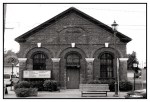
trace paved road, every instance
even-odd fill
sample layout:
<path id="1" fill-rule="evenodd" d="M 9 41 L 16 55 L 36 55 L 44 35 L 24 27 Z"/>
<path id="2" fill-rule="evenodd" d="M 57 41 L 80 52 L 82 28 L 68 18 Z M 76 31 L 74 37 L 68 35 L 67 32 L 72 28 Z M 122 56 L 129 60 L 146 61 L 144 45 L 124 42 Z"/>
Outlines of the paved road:
<path id="1" fill-rule="evenodd" d="M 60 92 L 56 91 L 58 92 L 48 92 L 46 91 L 38 92 L 38 96 L 36 97 L 25 97 L 28 98 L 124 98 L 124 96 L 125 96 L 127 92 L 121 92 L 119 93 L 119 97 L 113 97 L 114 93 L 115 92 L 108 92 L 108 96 L 107 97 L 103 96 L 99 97 L 81 97 L 81 91 L 78 89 L 68 89 L 64 90 L 60 90 Z M 11 91 L 8 87 L 8 94 L 6 95 L 4 95 L 4 99 L 11 98 L 19 98 L 15 95 L 14 91 Z M 23 98 L 25 98 L 24 96 Z"/>

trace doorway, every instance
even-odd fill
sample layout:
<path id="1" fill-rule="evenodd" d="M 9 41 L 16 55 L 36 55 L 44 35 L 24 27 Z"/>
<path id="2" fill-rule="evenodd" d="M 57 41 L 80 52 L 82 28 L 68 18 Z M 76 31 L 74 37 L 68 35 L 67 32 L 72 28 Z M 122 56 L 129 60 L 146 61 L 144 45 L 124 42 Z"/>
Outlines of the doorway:
<path id="1" fill-rule="evenodd" d="M 80 78 L 80 63 L 81 55 L 78 53 L 73 51 L 73 52 L 68 53 L 66 57 L 66 88 L 69 89 L 78 89 L 79 88 Z"/>
<path id="2" fill-rule="evenodd" d="M 78 66 L 68 66 L 67 69 L 66 81 L 67 83 L 67 89 L 78 89 L 79 87 L 80 79 L 79 75 L 80 76 L 79 68 L 76 67 Z"/>

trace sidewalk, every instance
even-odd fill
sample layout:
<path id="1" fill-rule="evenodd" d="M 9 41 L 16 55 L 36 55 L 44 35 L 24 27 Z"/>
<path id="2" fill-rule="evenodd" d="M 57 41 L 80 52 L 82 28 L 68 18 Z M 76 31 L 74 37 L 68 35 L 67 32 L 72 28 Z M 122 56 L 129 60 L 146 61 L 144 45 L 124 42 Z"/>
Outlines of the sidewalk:
<path id="1" fill-rule="evenodd" d="M 100 100 L 100 98 L 104 99 L 105 97 L 105 99 L 109 98 L 113 98 L 113 99 L 117 98 L 121 98 L 121 99 L 125 97 L 123 96 L 125 96 L 127 92 L 121 92 L 119 93 L 119 97 L 113 97 L 114 93 L 115 92 L 108 92 L 108 96 L 107 97 L 103 96 L 97 97 L 81 97 L 81 91 L 78 89 L 72 89 L 60 90 L 60 93 L 59 91 L 53 92 L 41 91 L 43 92 L 38 92 L 38 96 L 34 97 L 16 97 L 15 92 L 14 91 L 10 91 L 10 89 L 8 89 L 8 94 L 4 95 L 4 99 L 15 98 L 50 98 L 48 99 L 53 98 L 58 98 L 56 99 L 63 98 L 74 98 L 72 99 L 79 98 L 99 98 Z"/>

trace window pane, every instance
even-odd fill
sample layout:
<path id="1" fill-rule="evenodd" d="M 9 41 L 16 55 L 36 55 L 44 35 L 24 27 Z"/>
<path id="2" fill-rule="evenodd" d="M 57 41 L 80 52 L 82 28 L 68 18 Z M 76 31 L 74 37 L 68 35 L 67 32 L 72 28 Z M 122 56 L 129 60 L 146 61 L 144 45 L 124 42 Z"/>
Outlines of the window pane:
<path id="1" fill-rule="evenodd" d="M 45 70 L 46 68 L 46 58 L 45 53 L 44 55 L 41 51 L 41 53 L 38 53 L 33 56 L 33 70 Z"/>
<path id="2" fill-rule="evenodd" d="M 78 54 L 77 54 L 72 53 L 71 55 L 70 53 L 67 57 L 67 63 L 66 61 L 67 65 L 71 65 L 69 64 L 74 65 L 79 65 L 80 63 L 80 58 Z"/>
<path id="3" fill-rule="evenodd" d="M 104 53 L 100 58 L 100 77 L 103 78 L 112 78 L 113 76 L 113 56 L 112 55 L 108 53 Z"/>

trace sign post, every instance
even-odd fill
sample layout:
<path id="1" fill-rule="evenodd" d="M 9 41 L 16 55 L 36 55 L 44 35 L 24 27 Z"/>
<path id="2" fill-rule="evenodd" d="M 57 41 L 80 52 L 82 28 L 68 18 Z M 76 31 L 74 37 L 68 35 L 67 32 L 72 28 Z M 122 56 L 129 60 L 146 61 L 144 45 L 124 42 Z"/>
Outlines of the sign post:
<path id="1" fill-rule="evenodd" d="M 18 60 L 16 56 L 9 56 L 7 57 L 8 63 L 11 63 L 12 64 L 12 68 L 11 81 L 11 89 L 12 91 L 13 81 L 13 72 L 14 74 L 13 69 L 14 65 L 18 63 Z"/>

